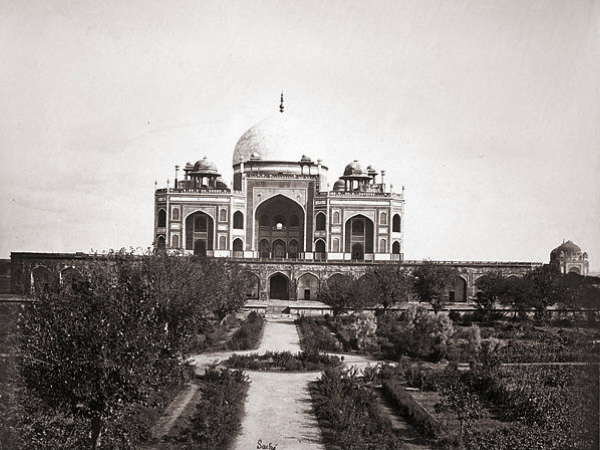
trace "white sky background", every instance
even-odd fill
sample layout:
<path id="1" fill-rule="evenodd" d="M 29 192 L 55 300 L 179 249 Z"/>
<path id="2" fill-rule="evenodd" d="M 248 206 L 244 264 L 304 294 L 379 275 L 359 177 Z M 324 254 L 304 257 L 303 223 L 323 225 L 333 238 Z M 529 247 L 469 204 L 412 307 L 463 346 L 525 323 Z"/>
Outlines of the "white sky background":
<path id="1" fill-rule="evenodd" d="M 173 179 L 174 165 L 207 157 L 214 160 L 226 180 L 232 180 L 231 158 L 237 140 L 251 125 L 277 112 L 280 90 L 285 89 L 286 109 L 302 117 L 308 135 L 322 143 L 319 147 L 305 152 L 328 165 L 331 185 L 353 158 L 387 171 L 386 180 L 398 191 L 406 185 L 405 254 L 406 259 L 503 260 L 548 261 L 550 250 L 569 238 L 589 252 L 592 270 L 600 270 L 600 9 L 598 1 L 495 0 L 285 1 L 44 1 L 6 0 L 0 3 L 0 257 L 8 257 L 11 251 L 88 251 L 152 244 L 154 179 L 163 187 L 167 178 Z"/>

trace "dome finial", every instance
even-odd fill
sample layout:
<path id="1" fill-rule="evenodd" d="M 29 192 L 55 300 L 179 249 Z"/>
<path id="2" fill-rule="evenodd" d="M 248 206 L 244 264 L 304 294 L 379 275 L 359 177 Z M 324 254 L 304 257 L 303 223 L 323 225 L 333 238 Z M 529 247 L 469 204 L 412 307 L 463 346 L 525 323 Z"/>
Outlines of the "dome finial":
<path id="1" fill-rule="evenodd" d="M 280 104 L 279 108 L 281 114 L 282 113 L 284 112 L 284 95 L 282 90 L 281 95 Z"/>

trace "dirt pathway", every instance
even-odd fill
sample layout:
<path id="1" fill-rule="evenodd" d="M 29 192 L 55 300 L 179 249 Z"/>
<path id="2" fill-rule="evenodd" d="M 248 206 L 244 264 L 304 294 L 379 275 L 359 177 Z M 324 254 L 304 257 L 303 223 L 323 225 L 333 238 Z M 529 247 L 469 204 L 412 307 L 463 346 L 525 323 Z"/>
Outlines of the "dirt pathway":
<path id="1" fill-rule="evenodd" d="M 312 409 L 312 403 L 308 389 L 308 383 L 318 378 L 321 373 L 285 373 L 263 372 L 247 372 L 251 381 L 245 408 L 245 416 L 242 424 L 242 428 L 232 448 L 236 450 L 256 449 L 261 439 L 262 445 L 277 444 L 277 450 L 325 449 L 318 424 Z"/>
<path id="2" fill-rule="evenodd" d="M 308 389 L 308 383 L 317 379 L 321 373 L 295 373 L 255 372 L 247 371 L 251 383 L 245 407 L 245 415 L 241 430 L 232 449 L 239 450 L 256 449 L 259 445 L 258 440 L 268 447 L 269 443 L 281 450 L 324 449 L 320 430 L 312 409 L 312 403 Z M 299 338 L 293 320 L 268 320 L 258 352 L 263 353 L 267 351 L 289 351 L 294 353 L 300 351 Z"/>

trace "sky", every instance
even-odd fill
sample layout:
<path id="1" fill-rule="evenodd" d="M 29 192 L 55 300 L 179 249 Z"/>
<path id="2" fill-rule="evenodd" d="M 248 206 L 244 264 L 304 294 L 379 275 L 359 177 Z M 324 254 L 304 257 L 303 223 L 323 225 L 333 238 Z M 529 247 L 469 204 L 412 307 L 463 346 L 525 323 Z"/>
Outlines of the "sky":
<path id="1" fill-rule="evenodd" d="M 12 251 L 70 252 L 151 246 L 153 235 L 154 183 L 163 188 L 174 176 L 174 166 L 207 157 L 215 162 L 226 180 L 232 181 L 231 157 L 237 140 L 250 126 L 278 112 L 280 92 L 285 91 L 286 111 L 293 111 L 315 144 L 305 152 L 328 166 L 331 185 L 353 159 L 386 171 L 386 180 L 397 192 L 405 185 L 405 259 L 548 261 L 550 250 L 569 238 L 589 253 L 591 270 L 600 271 L 600 2 L 552 0 L 228 1 L 168 1 L 3 0 L 0 7 L 0 256 L 7 259 Z"/>

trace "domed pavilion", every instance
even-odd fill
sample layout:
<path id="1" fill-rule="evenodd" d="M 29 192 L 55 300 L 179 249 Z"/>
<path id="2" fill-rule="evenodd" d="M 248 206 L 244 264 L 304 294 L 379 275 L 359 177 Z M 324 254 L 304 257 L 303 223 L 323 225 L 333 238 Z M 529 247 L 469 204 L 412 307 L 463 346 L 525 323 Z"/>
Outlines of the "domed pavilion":
<path id="1" fill-rule="evenodd" d="M 183 179 L 176 179 L 174 186 L 156 190 L 154 240 L 155 248 L 183 253 L 217 257 L 234 258 L 240 261 L 335 261 L 340 262 L 401 261 L 403 257 L 403 231 L 404 197 L 383 182 L 384 170 L 380 174 L 371 166 L 364 166 L 356 159 L 349 162 L 331 190 L 327 182 L 328 168 L 318 157 L 319 144 L 312 141 L 314 134 L 284 109 L 282 94 L 279 112 L 252 126 L 237 141 L 232 156 L 233 182 L 231 186 L 225 184 L 216 165 L 205 156 L 194 164 L 186 163 L 183 169 Z M 289 298 L 290 282 L 281 276 L 269 279 L 269 285 L 261 287 L 261 298 Z M 311 278 L 298 284 L 296 298 L 315 299 L 320 284 Z"/>
<path id="2" fill-rule="evenodd" d="M 579 246 L 568 240 L 551 251 L 550 256 L 550 266 L 564 274 L 571 273 L 587 276 L 589 272 L 589 264 L 587 252 L 583 252 Z"/>

